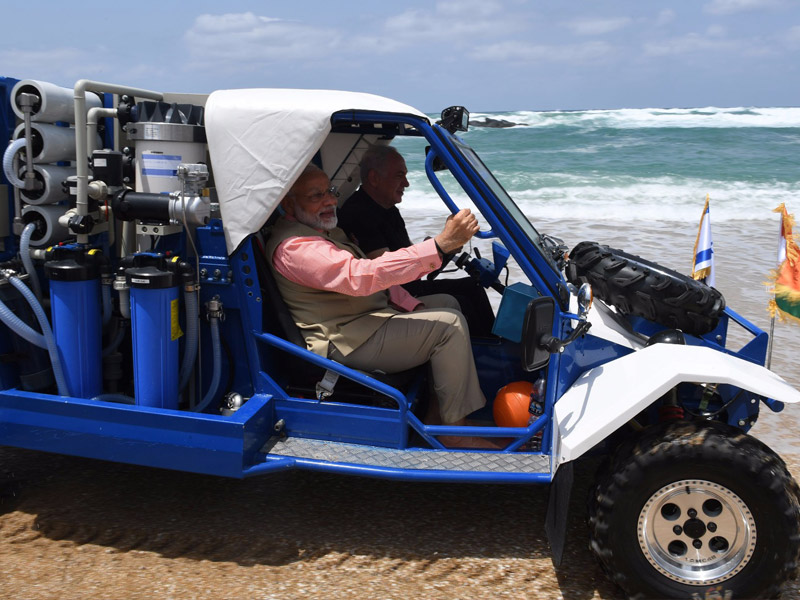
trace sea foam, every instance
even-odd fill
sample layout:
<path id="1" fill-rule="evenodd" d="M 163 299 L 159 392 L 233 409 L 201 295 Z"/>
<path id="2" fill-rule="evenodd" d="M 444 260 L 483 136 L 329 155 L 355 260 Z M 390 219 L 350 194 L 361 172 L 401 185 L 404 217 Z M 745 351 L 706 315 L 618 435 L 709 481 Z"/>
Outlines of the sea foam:
<path id="1" fill-rule="evenodd" d="M 583 129 L 614 128 L 619 129 L 656 128 L 721 128 L 744 127 L 779 128 L 795 128 L 800 126 L 800 108 L 794 107 L 733 107 L 729 108 L 711 107 L 702 108 L 657 108 L 569 111 L 524 111 L 493 113 L 471 113 L 471 121 L 482 122 L 487 118 L 500 119 L 514 123 L 519 127 L 575 127 Z"/>

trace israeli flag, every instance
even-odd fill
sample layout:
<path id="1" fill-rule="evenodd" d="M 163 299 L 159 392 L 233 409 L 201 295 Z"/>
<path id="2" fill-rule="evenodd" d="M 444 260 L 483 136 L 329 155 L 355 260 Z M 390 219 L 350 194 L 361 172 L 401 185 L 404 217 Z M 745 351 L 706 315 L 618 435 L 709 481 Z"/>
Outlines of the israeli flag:
<path id="1" fill-rule="evenodd" d="M 692 272 L 692 276 L 695 280 L 699 280 L 711 287 L 715 286 L 714 256 L 709 207 L 709 196 L 707 195 L 694 248 L 694 259 Z"/>

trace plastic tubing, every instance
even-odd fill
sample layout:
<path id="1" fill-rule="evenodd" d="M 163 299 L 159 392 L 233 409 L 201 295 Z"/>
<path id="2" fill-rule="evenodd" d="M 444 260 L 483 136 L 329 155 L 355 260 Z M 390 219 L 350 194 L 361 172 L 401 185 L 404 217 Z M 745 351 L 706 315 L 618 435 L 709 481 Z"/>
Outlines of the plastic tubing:
<path id="1" fill-rule="evenodd" d="M 185 291 L 184 296 L 186 311 L 186 334 L 183 361 L 180 368 L 179 385 L 179 390 L 183 391 L 188 383 L 197 356 L 198 340 L 198 303 L 195 291 Z"/>
<path id="2" fill-rule="evenodd" d="M 48 348 L 43 335 L 33 329 L 18 317 L 8 308 L 6 304 L 0 301 L 0 320 L 6 325 L 15 333 L 32 344 L 41 348 Z"/>
<path id="3" fill-rule="evenodd" d="M 26 141 L 23 137 L 16 140 L 9 145 L 4 153 L 3 160 L 3 170 L 6 177 L 11 184 L 17 188 L 24 189 L 25 185 L 24 181 L 20 179 L 14 171 L 13 166 L 13 160 L 16 153 L 26 145 Z"/>
<path id="4" fill-rule="evenodd" d="M 30 253 L 30 240 L 32 235 L 36 228 L 35 223 L 29 223 L 24 228 L 20 238 L 20 254 L 23 265 L 32 285 L 36 297 L 40 302 L 42 297 L 40 283 L 36 272 L 33 263 Z"/>
<path id="5" fill-rule="evenodd" d="M 194 412 L 203 412 L 215 397 L 219 386 L 221 366 L 221 346 L 218 321 L 218 318 L 211 318 L 209 322 L 211 330 L 211 335 L 213 351 L 213 371 L 212 380 L 206 394 L 201 403 L 194 408 Z"/>
<path id="6" fill-rule="evenodd" d="M 53 333 L 46 315 L 41 305 L 29 288 L 17 276 L 9 276 L 8 280 L 23 296 L 29 303 L 40 325 L 46 344 L 47 349 L 50 355 L 52 366 L 58 389 L 60 396 L 70 396 L 60 358 Z"/>

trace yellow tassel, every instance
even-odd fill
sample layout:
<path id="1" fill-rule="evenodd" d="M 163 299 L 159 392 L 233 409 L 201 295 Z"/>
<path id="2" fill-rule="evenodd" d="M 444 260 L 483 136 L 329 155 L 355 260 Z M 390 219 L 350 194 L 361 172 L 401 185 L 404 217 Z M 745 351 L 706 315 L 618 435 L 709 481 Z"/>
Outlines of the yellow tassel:
<path id="1" fill-rule="evenodd" d="M 782 323 L 794 324 L 800 326 L 800 318 L 795 317 L 779 309 L 774 299 L 770 299 L 768 306 L 768 311 L 772 319 L 773 318 L 778 317 L 778 320 Z"/>

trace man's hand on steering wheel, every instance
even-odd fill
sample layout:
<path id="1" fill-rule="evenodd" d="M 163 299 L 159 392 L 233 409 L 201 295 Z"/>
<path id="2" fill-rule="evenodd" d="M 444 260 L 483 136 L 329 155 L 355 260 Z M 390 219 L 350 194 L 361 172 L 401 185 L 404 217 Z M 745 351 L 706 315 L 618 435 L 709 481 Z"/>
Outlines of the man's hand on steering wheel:
<path id="1" fill-rule="evenodd" d="M 473 215 L 469 209 L 462 209 L 457 213 L 448 217 L 443 230 L 439 235 L 435 236 L 434 240 L 442 258 L 442 263 L 440 267 L 427 275 L 427 280 L 433 280 L 442 272 L 461 249 L 475 234 L 479 229 L 477 218 Z"/>
<path id="2" fill-rule="evenodd" d="M 479 225 L 477 219 L 469 209 L 461 209 L 459 212 L 448 217 L 443 230 L 434 239 L 442 254 L 454 254 L 470 240 L 479 230 Z"/>

